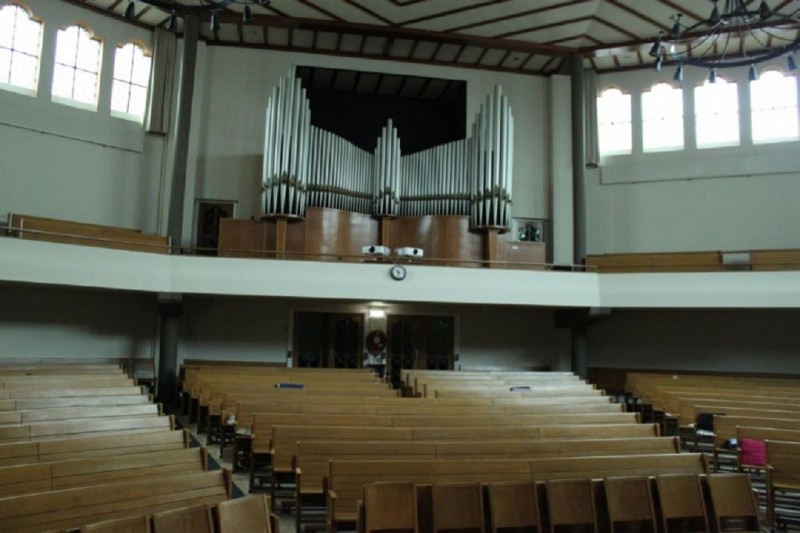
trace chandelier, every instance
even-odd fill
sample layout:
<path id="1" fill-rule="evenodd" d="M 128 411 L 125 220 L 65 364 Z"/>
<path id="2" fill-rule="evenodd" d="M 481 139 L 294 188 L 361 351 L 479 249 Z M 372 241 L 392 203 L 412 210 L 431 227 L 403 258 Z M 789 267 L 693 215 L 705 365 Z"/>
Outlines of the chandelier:
<path id="1" fill-rule="evenodd" d="M 234 4 L 243 5 L 242 18 L 244 23 L 254 22 L 251 5 L 256 5 L 265 7 L 270 4 L 272 0 L 198 0 L 192 4 L 183 3 L 176 0 L 129 0 L 124 13 L 124 18 L 132 20 L 135 16 L 136 4 L 137 2 L 161 9 L 171 13 L 168 22 L 167 28 L 172 31 L 177 30 L 177 17 L 207 12 L 211 12 L 210 25 L 211 31 L 219 31 L 219 23 L 218 12 Z"/>
<path id="2" fill-rule="evenodd" d="M 781 3 L 782 12 L 771 9 L 766 0 L 762 0 L 757 8 L 748 6 L 752 3 L 745 0 L 725 0 L 722 6 L 720 0 L 710 0 L 713 6 L 709 18 L 690 25 L 683 24 L 683 14 L 679 13 L 672 17 L 673 26 L 669 33 L 660 32 L 650 51 L 650 55 L 655 58 L 654 69 L 659 72 L 665 59 L 678 64 L 674 77 L 675 81 L 682 81 L 684 64 L 709 69 L 709 81 L 715 82 L 717 69 L 749 66 L 749 80 L 754 81 L 758 76 L 754 65 L 786 55 L 789 70 L 797 70 L 797 63 L 794 54 L 800 45 L 800 1 L 794 0 Z"/>

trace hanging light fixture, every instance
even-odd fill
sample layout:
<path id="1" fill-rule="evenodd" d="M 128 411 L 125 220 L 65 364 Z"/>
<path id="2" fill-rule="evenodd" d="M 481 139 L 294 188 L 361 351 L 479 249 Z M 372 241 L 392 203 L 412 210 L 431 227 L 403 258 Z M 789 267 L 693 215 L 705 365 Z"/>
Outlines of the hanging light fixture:
<path id="1" fill-rule="evenodd" d="M 747 0 L 710 0 L 712 8 L 708 18 L 687 26 L 683 22 L 683 14 L 679 13 L 672 17 L 673 25 L 668 35 L 660 32 L 650 50 L 650 55 L 655 58 L 654 68 L 659 71 L 664 61 L 678 62 L 678 68 L 674 79 L 683 78 L 683 64 L 709 69 L 709 80 L 716 78 L 716 69 L 740 67 L 749 67 L 750 79 L 757 78 L 756 64 L 786 55 L 790 70 L 796 70 L 794 51 L 800 48 L 800 0 L 779 3 L 781 11 L 773 10 L 766 0 L 762 0 L 757 6 L 749 7 Z"/>
<path id="2" fill-rule="evenodd" d="M 246 23 L 253 22 L 254 18 L 251 6 L 258 6 L 265 7 L 271 4 L 271 0 L 142 0 L 129 0 L 124 12 L 124 18 L 131 19 L 136 18 L 136 2 L 160 9 L 170 13 L 166 29 L 177 31 L 177 18 L 192 14 L 199 15 L 210 12 L 210 30 L 216 32 L 220 30 L 219 11 L 237 5 L 243 5 L 242 20 Z"/>

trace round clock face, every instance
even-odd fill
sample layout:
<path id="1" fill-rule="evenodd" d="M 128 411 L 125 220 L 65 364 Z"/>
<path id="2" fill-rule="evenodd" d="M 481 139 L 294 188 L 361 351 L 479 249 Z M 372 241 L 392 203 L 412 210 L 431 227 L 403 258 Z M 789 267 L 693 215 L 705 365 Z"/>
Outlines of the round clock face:
<path id="1" fill-rule="evenodd" d="M 403 280 L 406 276 L 406 269 L 400 265 L 396 265 L 391 268 L 390 273 L 391 277 L 395 280 Z"/>

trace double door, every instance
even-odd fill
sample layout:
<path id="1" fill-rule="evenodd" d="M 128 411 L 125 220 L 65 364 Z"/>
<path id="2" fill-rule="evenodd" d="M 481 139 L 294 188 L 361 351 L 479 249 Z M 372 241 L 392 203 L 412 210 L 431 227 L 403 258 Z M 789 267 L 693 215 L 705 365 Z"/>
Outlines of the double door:
<path id="1" fill-rule="evenodd" d="M 363 315 L 358 314 L 311 312 L 294 312 L 293 359 L 293 365 L 297 367 L 344 368 L 361 368 L 363 360 L 364 339 L 363 326 Z"/>
<path id="2" fill-rule="evenodd" d="M 389 315 L 387 322 L 388 330 L 387 371 L 390 379 L 395 387 L 399 387 L 401 382 L 401 370 L 409 369 L 452 370 L 454 366 L 455 330 L 453 316 L 393 315 Z"/>

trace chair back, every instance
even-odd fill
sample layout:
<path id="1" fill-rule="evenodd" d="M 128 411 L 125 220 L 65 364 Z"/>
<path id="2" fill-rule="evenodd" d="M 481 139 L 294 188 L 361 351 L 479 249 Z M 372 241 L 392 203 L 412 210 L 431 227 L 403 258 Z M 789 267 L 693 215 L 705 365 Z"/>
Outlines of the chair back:
<path id="1" fill-rule="evenodd" d="M 370 533 L 388 530 L 397 531 L 406 531 L 417 533 L 418 529 L 418 521 L 416 487 L 412 482 L 379 482 L 365 485 L 364 490 L 364 533 Z"/>
<path id="2" fill-rule="evenodd" d="M 656 533 L 656 521 L 649 479 L 645 477 L 613 477 L 604 479 L 603 483 L 605 492 L 610 523 L 612 533 L 614 532 L 618 523 L 636 523 L 647 526 L 651 532 Z"/>
<path id="3" fill-rule="evenodd" d="M 472 530 L 480 533 L 484 533 L 483 507 L 482 488 L 480 483 L 439 483 L 432 486 L 431 490 L 432 498 L 433 532 L 437 533 L 449 530 Z"/>
<path id="4" fill-rule="evenodd" d="M 706 504 L 700 479 L 697 475 L 685 474 L 655 476 L 656 484 L 662 519 L 662 525 L 665 532 L 676 531 L 674 524 L 678 524 L 681 531 L 709 531 L 708 519 L 706 513 Z"/>
<path id="5" fill-rule="evenodd" d="M 498 529 L 505 528 L 535 529 L 538 533 L 541 524 L 536 486 L 533 482 L 509 482 L 505 483 L 490 483 L 487 487 L 490 515 L 490 522 L 492 533 L 497 533 Z"/>
<path id="6" fill-rule="evenodd" d="M 153 517 L 154 533 L 214 533 L 214 528 L 210 508 L 206 505 L 200 505 L 198 506 L 190 507 L 157 513 Z"/>
<path id="7" fill-rule="evenodd" d="M 217 511 L 219 522 L 219 533 L 271 533 L 271 528 L 269 512 L 270 508 L 270 498 L 264 494 L 260 494 L 221 502 L 217 506 Z"/>
<path id="8" fill-rule="evenodd" d="M 555 480 L 546 482 L 547 503 L 551 527 L 551 533 L 555 532 L 557 526 L 563 526 L 590 525 L 596 533 L 598 528 L 596 509 L 591 480 L 587 479 L 570 479 L 568 480 Z"/>
<path id="9" fill-rule="evenodd" d="M 718 532 L 737 530 L 759 531 L 760 527 L 758 507 L 748 474 L 713 474 L 706 477 L 712 503 L 715 520 Z"/>

